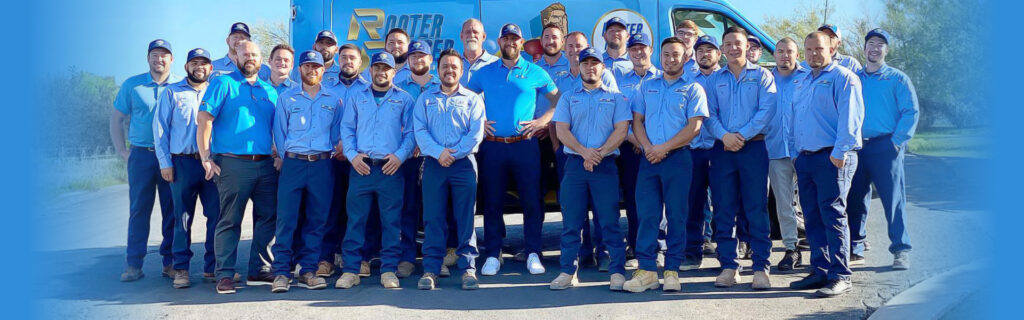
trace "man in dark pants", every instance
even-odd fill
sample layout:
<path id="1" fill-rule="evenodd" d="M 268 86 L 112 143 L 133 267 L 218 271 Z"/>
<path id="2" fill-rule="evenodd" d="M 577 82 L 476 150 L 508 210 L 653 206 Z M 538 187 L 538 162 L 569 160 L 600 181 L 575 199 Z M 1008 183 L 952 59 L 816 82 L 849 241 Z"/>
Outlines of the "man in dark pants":
<path id="1" fill-rule="evenodd" d="M 798 179 L 799 196 L 805 219 L 805 227 L 811 255 L 811 273 L 804 278 L 790 284 L 790 288 L 799 290 L 818 289 L 816 295 L 824 297 L 836 296 L 852 289 L 851 273 L 848 263 L 850 248 L 850 239 L 846 211 L 847 197 L 858 161 L 857 152 L 861 147 L 861 129 L 864 117 L 864 106 L 861 94 L 861 83 L 855 74 L 832 60 L 833 50 L 826 33 L 818 31 L 810 34 L 804 39 L 805 59 L 812 70 L 799 81 L 794 88 L 793 121 L 793 134 L 794 147 L 799 153 L 795 163 Z"/>
<path id="2" fill-rule="evenodd" d="M 150 227 L 150 219 L 157 193 L 159 192 L 162 221 L 162 240 L 159 251 L 163 259 L 163 276 L 172 277 L 173 206 L 170 185 L 160 177 L 160 166 L 155 153 L 153 133 L 153 116 L 158 97 L 163 93 L 168 85 L 179 82 L 181 78 L 172 74 L 170 70 L 173 60 L 170 43 L 161 39 L 150 42 L 147 55 L 150 71 L 127 79 L 122 85 L 114 101 L 114 110 L 111 114 L 109 125 L 110 134 L 115 150 L 127 163 L 129 190 L 130 213 L 126 251 L 126 268 L 120 279 L 125 282 L 138 280 L 144 275 L 141 269 L 146 253 Z M 130 121 L 128 130 L 130 149 L 126 150 L 123 126 L 126 119 Z"/>
<path id="3" fill-rule="evenodd" d="M 711 153 L 715 143 L 715 139 L 708 128 L 704 126 L 690 144 L 693 167 L 693 178 L 690 191 L 690 214 L 687 219 L 687 242 L 684 262 L 681 266 L 680 271 L 694 270 L 699 269 L 703 266 L 703 254 L 716 252 L 711 243 L 713 235 L 712 224 L 713 214 L 710 208 L 709 188 L 712 182 L 709 178 Z M 718 40 L 712 36 L 704 35 L 697 39 L 695 47 L 695 58 L 699 67 L 698 72 L 694 73 L 694 81 L 700 84 L 706 94 L 710 84 L 710 78 L 721 69 L 719 64 L 721 53 Z"/>
<path id="4" fill-rule="evenodd" d="M 174 228 L 175 233 L 172 249 L 174 256 L 174 288 L 186 288 L 192 285 L 189 276 L 190 261 L 193 255 L 191 248 L 191 228 L 194 217 L 197 198 L 202 202 L 204 216 L 207 218 L 203 276 L 204 280 L 215 281 L 215 261 L 214 234 L 219 217 L 220 207 L 216 185 L 212 182 L 204 179 L 205 174 L 199 156 L 196 141 L 196 117 L 212 71 L 209 52 L 204 49 L 198 48 L 189 52 L 186 64 L 187 79 L 169 86 L 160 99 L 153 122 L 154 145 L 157 158 L 160 164 L 162 178 L 170 183 L 175 209 L 174 218 L 176 222 Z"/>
<path id="5" fill-rule="evenodd" d="M 269 270 L 270 257 L 269 246 L 274 235 L 276 212 L 278 175 L 272 156 L 272 124 L 278 94 L 270 83 L 258 78 L 259 67 L 262 59 L 259 47 L 251 41 L 240 41 L 236 48 L 239 69 L 229 74 L 215 78 L 204 95 L 197 121 L 197 142 L 206 174 L 205 179 L 214 179 L 220 193 L 221 219 L 218 223 L 215 238 L 215 248 L 217 259 L 217 293 L 227 294 L 235 292 L 233 278 L 242 223 L 246 204 L 251 199 L 253 203 L 253 238 L 250 249 L 247 285 L 270 285 L 274 276 Z"/>
<path id="6" fill-rule="evenodd" d="M 381 256 L 381 283 L 384 288 L 399 288 L 399 282 L 396 273 L 401 254 L 401 217 L 404 177 L 399 171 L 403 162 L 411 156 L 414 146 L 411 121 L 411 108 L 414 102 L 409 94 L 393 85 L 392 80 L 395 74 L 395 59 L 387 52 L 374 54 L 370 67 L 373 78 L 371 85 L 358 88 L 349 93 L 345 103 L 341 132 L 343 149 L 347 158 L 351 159 L 350 181 L 347 199 L 348 222 L 342 248 L 344 260 L 343 274 L 334 285 L 338 288 L 347 289 L 359 284 L 359 262 L 366 239 L 367 221 L 373 202 L 377 202 L 380 212 L 382 249 Z"/>
<path id="7" fill-rule="evenodd" d="M 898 270 L 909 269 L 910 237 L 906 227 L 905 198 L 904 155 L 908 142 L 913 136 L 918 120 L 918 101 L 912 82 L 906 74 L 885 64 L 885 58 L 889 50 L 888 42 L 890 37 L 887 31 L 874 28 L 865 38 L 866 67 L 857 73 L 862 83 L 865 108 L 863 149 L 858 153 L 859 164 L 850 189 L 848 210 L 850 222 L 852 250 L 850 260 L 851 265 L 862 264 L 865 239 L 867 234 L 866 221 L 871 199 L 870 185 L 874 184 L 882 203 L 891 243 L 889 250 L 894 256 L 892 267 Z"/>

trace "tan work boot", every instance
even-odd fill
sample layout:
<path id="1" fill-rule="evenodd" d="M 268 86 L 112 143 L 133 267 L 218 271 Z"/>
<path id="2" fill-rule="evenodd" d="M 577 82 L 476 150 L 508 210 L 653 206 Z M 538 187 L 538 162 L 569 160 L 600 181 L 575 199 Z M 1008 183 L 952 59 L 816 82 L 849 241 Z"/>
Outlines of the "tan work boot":
<path id="1" fill-rule="evenodd" d="M 462 290 L 475 290 L 479 288 L 479 284 L 478 279 L 475 272 L 468 272 L 468 271 L 463 274 L 462 279 Z"/>
<path id="2" fill-rule="evenodd" d="M 191 286 L 190 276 L 188 270 L 174 270 L 173 288 L 187 288 Z"/>
<path id="3" fill-rule="evenodd" d="M 320 261 L 318 264 L 318 268 L 316 272 L 316 276 L 323 277 L 332 277 L 335 271 L 335 266 L 331 262 L 325 261 Z"/>
<path id="4" fill-rule="evenodd" d="M 611 291 L 622 291 L 624 284 L 626 280 L 623 274 L 615 273 L 610 276 L 610 285 L 609 287 Z"/>
<path id="5" fill-rule="evenodd" d="M 440 277 L 450 277 L 451 275 L 451 273 L 448 266 L 442 265 L 440 271 Z"/>
<path id="6" fill-rule="evenodd" d="M 735 269 L 724 269 L 717 278 L 714 285 L 722 288 L 730 287 L 734 285 L 741 280 L 738 271 Z"/>
<path id="7" fill-rule="evenodd" d="M 415 265 L 412 263 L 407 261 L 403 261 L 398 264 L 396 274 L 398 278 L 404 278 L 410 276 L 415 270 Z"/>
<path id="8" fill-rule="evenodd" d="M 391 289 L 399 288 L 400 286 L 398 278 L 394 272 L 385 272 L 381 274 L 381 283 L 384 288 Z"/>
<path id="9" fill-rule="evenodd" d="M 173 279 L 175 275 L 175 270 L 173 269 L 173 265 L 168 264 L 170 265 L 164 265 L 162 269 L 162 276 L 166 278 L 169 278 Z"/>
<path id="10" fill-rule="evenodd" d="M 368 261 L 363 261 L 360 263 L 360 267 L 358 276 L 363 277 L 369 277 L 371 274 L 370 262 Z"/>
<path id="11" fill-rule="evenodd" d="M 456 266 L 458 257 L 456 254 L 456 249 L 454 248 L 447 248 L 446 253 L 446 254 L 443 259 L 443 264 L 441 265 L 451 267 Z"/>
<path id="12" fill-rule="evenodd" d="M 335 287 L 341 289 L 348 289 L 360 283 L 359 275 L 352 273 L 343 273 L 341 277 L 336 281 Z"/>
<path id="13" fill-rule="evenodd" d="M 576 276 L 565 273 L 560 273 L 550 284 L 550 290 L 562 290 L 567 289 L 579 283 Z"/>
<path id="14" fill-rule="evenodd" d="M 752 288 L 756 290 L 764 290 L 769 289 L 772 287 L 769 274 L 767 271 L 755 271 L 753 276 L 752 283 Z"/>
<path id="15" fill-rule="evenodd" d="M 418 282 L 418 289 L 423 290 L 431 290 L 435 288 L 437 277 L 436 275 L 430 272 L 425 272 Z"/>
<path id="16" fill-rule="evenodd" d="M 650 271 L 639 269 L 634 272 L 632 278 L 623 284 L 623 289 L 632 292 L 637 293 L 645 291 L 648 289 L 657 289 L 660 285 L 656 271 Z"/>
<path id="17" fill-rule="evenodd" d="M 669 270 L 665 270 L 663 276 L 664 280 L 663 287 L 663 291 L 681 291 L 681 286 L 677 271 Z"/>
<path id="18" fill-rule="evenodd" d="M 313 290 L 318 290 L 326 288 L 327 284 L 325 279 L 315 275 L 311 272 L 305 272 L 300 276 L 298 283 L 300 287 L 304 287 Z"/>
<path id="19" fill-rule="evenodd" d="M 288 292 L 291 284 L 291 279 L 284 275 L 276 275 L 271 287 L 271 293 L 281 293 Z"/>

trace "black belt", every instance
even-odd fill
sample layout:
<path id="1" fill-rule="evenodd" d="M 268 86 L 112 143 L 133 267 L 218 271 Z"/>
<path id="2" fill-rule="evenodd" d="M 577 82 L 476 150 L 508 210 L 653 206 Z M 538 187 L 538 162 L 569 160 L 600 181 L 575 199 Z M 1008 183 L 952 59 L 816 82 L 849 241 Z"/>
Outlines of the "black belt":
<path id="1" fill-rule="evenodd" d="M 892 134 L 884 134 L 886 135 L 875 136 L 877 137 L 866 138 L 862 138 L 863 142 L 873 141 L 876 140 L 880 140 L 884 139 L 886 140 L 890 140 L 892 136 Z"/>
<path id="2" fill-rule="evenodd" d="M 132 149 L 143 149 L 151 152 L 155 152 L 155 148 L 151 147 L 145 147 L 135 146 L 131 146 Z"/>
<path id="3" fill-rule="evenodd" d="M 386 159 L 374 159 L 367 157 L 363 158 L 363 162 L 371 166 L 382 166 L 389 161 Z"/>
<path id="4" fill-rule="evenodd" d="M 833 147 L 826 147 L 824 148 L 812 151 L 800 151 L 800 154 L 803 155 L 809 155 L 824 152 L 831 152 L 833 149 Z"/>
<path id="5" fill-rule="evenodd" d="M 253 161 L 261 161 L 267 159 L 271 157 L 270 155 L 240 155 L 229 153 L 221 153 L 220 155 L 232 158 L 248 160 Z"/>
<path id="6" fill-rule="evenodd" d="M 172 154 L 172 157 L 178 157 L 193 158 L 197 160 L 202 160 L 201 157 L 202 156 L 198 153 L 192 153 L 188 154 Z"/>
<path id="7" fill-rule="evenodd" d="M 331 158 L 331 154 L 327 152 L 320 153 L 308 155 L 289 152 L 286 152 L 285 155 L 288 158 L 303 160 L 312 162 L 314 161 L 330 159 Z"/>

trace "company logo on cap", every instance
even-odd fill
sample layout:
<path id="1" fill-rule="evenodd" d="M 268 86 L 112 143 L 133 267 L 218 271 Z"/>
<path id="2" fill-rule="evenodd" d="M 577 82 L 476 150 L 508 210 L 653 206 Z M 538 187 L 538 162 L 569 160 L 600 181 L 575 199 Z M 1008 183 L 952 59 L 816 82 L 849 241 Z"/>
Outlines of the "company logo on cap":
<path id="1" fill-rule="evenodd" d="M 385 59 L 386 57 L 387 56 L 383 53 L 379 53 L 381 54 L 378 54 L 377 58 L 380 59 Z"/>
<path id="2" fill-rule="evenodd" d="M 638 40 L 636 41 L 642 40 L 642 35 L 640 34 L 634 34 L 633 37 L 634 40 Z"/>
<path id="3" fill-rule="evenodd" d="M 414 42 L 413 45 L 414 48 L 416 49 L 420 49 L 422 46 L 422 44 L 418 42 Z"/>
<path id="4" fill-rule="evenodd" d="M 309 59 L 313 59 L 315 56 L 315 54 L 311 52 L 309 53 L 307 54 L 309 55 L 307 55 Z"/>
<path id="5" fill-rule="evenodd" d="M 196 53 L 199 54 L 203 54 L 204 52 L 204 50 L 200 49 L 196 50 Z"/>
<path id="6" fill-rule="evenodd" d="M 164 43 L 165 42 L 161 40 L 157 40 L 156 43 L 156 45 L 163 45 Z"/>

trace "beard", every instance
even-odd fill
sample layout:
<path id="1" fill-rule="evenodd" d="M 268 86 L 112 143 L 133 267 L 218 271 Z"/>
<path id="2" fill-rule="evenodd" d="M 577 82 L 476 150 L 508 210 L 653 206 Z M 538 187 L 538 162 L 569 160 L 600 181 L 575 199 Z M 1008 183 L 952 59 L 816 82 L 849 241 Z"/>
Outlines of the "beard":
<path id="1" fill-rule="evenodd" d="M 502 48 L 502 53 L 504 57 L 510 60 L 516 60 L 519 58 L 520 54 L 520 50 L 518 49 L 514 46 L 507 46 Z"/>
<path id="2" fill-rule="evenodd" d="M 421 76 L 429 72 L 429 63 L 428 65 L 422 66 L 410 65 L 410 70 L 414 75 Z"/>
<path id="3" fill-rule="evenodd" d="M 401 53 L 401 54 L 395 52 L 391 52 L 394 58 L 395 58 L 395 62 L 396 66 L 402 64 L 406 62 L 408 57 L 405 53 Z"/>
<path id="4" fill-rule="evenodd" d="M 259 67 L 254 60 L 247 60 L 240 64 L 238 69 L 239 69 L 243 76 L 248 77 L 252 76 L 258 73 Z"/>
<path id="5" fill-rule="evenodd" d="M 808 59 L 807 62 L 809 67 L 814 68 L 822 68 L 826 65 L 824 61 L 824 58 L 818 57 L 820 58 L 816 58 Z"/>
<path id="6" fill-rule="evenodd" d="M 357 70 L 353 68 L 351 69 L 343 67 L 340 71 L 339 74 L 341 78 L 346 79 L 350 79 L 356 76 L 357 76 Z"/>
<path id="7" fill-rule="evenodd" d="M 551 57 L 557 56 L 560 52 L 559 48 L 555 46 L 551 45 L 552 46 L 545 46 L 544 49 L 544 54 Z"/>
<path id="8" fill-rule="evenodd" d="M 671 69 L 667 68 L 664 69 L 664 74 L 673 77 L 680 76 L 683 72 L 682 64 L 678 65 L 680 66 Z"/>
<path id="9" fill-rule="evenodd" d="M 302 82 L 307 85 L 312 86 L 318 85 L 320 84 L 322 79 L 322 75 L 307 75 L 303 74 L 301 78 L 302 78 Z"/>
<path id="10" fill-rule="evenodd" d="M 454 72 L 445 72 L 440 78 L 441 83 L 443 86 L 450 87 L 459 84 L 459 77 L 455 77 Z M 454 79 L 450 81 L 446 79 L 450 76 Z"/>
<path id="11" fill-rule="evenodd" d="M 589 85 L 593 85 L 598 83 L 599 81 L 600 83 L 600 79 L 595 75 L 596 76 L 586 77 L 582 77 L 582 81 L 587 84 Z"/>
<path id="12" fill-rule="evenodd" d="M 872 63 L 877 63 L 881 61 L 881 60 L 882 59 L 873 57 L 870 55 L 868 55 L 867 58 L 868 61 Z"/>
<path id="13" fill-rule="evenodd" d="M 198 72 L 189 72 L 187 76 L 189 81 L 190 81 L 194 83 L 202 83 L 206 82 L 209 78 L 210 73 L 204 73 L 201 75 L 197 75 Z"/>
<path id="14" fill-rule="evenodd" d="M 464 47 L 465 51 L 475 51 L 479 49 L 480 49 L 480 44 L 479 42 L 475 40 L 470 40 L 472 41 L 467 41 L 464 43 Z"/>
<path id="15" fill-rule="evenodd" d="M 609 42 L 606 42 L 606 46 L 611 50 L 618 50 L 621 48 L 621 44 Z"/>
<path id="16" fill-rule="evenodd" d="M 323 51 L 319 51 L 319 53 L 321 53 L 325 65 L 329 64 L 334 61 L 334 54 L 333 54 L 328 50 L 324 49 Z"/>
<path id="17" fill-rule="evenodd" d="M 718 64 L 715 62 L 711 61 L 711 59 L 705 58 L 698 61 L 698 66 L 702 69 L 709 69 L 713 68 L 715 64 Z"/>
<path id="18" fill-rule="evenodd" d="M 373 79 L 373 84 L 379 87 L 385 87 L 389 85 L 389 81 L 387 79 L 375 77 Z"/>

